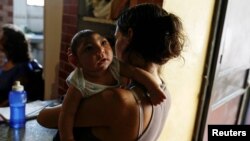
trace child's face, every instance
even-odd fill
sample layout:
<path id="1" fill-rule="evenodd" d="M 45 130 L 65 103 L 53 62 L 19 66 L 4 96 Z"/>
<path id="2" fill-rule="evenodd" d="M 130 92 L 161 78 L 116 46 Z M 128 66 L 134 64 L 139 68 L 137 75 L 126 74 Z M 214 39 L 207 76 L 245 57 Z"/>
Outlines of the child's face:
<path id="1" fill-rule="evenodd" d="M 95 72 L 107 70 L 107 69 L 111 63 L 113 58 L 113 52 L 111 47 L 107 39 L 98 34 L 94 33 L 91 37 L 84 39 L 83 38 L 83 42 L 80 45 L 77 50 L 77 54 L 78 60 L 77 58 L 78 66 L 79 68 L 80 66 L 83 70 L 83 72 L 89 72 L 93 73 Z"/>

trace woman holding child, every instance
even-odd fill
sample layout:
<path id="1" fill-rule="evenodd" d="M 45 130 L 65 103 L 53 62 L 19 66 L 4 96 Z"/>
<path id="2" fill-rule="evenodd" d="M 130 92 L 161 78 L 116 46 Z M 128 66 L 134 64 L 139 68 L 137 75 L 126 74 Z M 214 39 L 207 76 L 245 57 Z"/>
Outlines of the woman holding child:
<path id="1" fill-rule="evenodd" d="M 75 138 L 71 140 L 88 140 L 92 141 L 96 140 L 109 141 L 132 141 L 136 140 L 141 141 L 156 141 L 160 135 L 167 117 L 171 102 L 170 94 L 167 90 L 166 86 L 160 76 L 160 67 L 173 58 L 180 56 L 184 43 L 184 37 L 182 33 L 182 24 L 178 17 L 173 14 L 167 12 L 157 5 L 151 4 L 142 4 L 131 8 L 120 15 L 117 21 L 117 28 L 115 34 L 116 39 L 115 50 L 116 57 L 123 62 L 139 68 L 151 74 L 156 82 L 162 89 L 165 93 L 166 99 L 159 104 L 155 105 L 152 103 L 151 98 L 154 97 L 154 93 L 148 93 L 144 86 L 132 80 L 125 89 L 121 88 L 108 88 L 97 94 L 82 100 L 76 113 L 74 125 L 75 129 Z M 61 106 L 57 107 L 43 110 L 38 117 L 38 122 L 42 125 L 48 128 L 58 128 L 58 118 L 61 110 Z M 80 92 L 76 89 L 71 88 L 67 93 L 78 93 Z M 81 136 L 77 136 L 78 132 Z"/>

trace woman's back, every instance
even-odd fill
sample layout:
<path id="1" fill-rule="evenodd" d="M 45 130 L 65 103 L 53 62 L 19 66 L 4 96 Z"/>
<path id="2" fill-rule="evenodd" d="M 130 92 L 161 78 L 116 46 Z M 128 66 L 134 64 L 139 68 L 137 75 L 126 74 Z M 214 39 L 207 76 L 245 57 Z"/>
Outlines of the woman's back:
<path id="1" fill-rule="evenodd" d="M 164 86 L 165 90 L 166 98 L 163 102 L 158 105 L 154 105 L 151 103 L 149 98 L 147 92 L 142 90 L 139 86 L 135 85 L 132 89 L 128 90 L 127 95 L 129 98 L 130 96 L 128 95 L 134 95 L 132 96 L 134 97 L 129 99 L 133 99 L 137 102 L 131 105 L 135 106 L 135 110 L 136 109 L 138 114 L 136 114 L 133 118 L 137 121 L 133 124 L 138 124 L 138 126 L 136 126 L 132 125 L 131 127 L 139 131 L 133 133 L 137 133 L 137 140 L 140 141 L 153 141 L 157 140 L 165 124 L 165 121 L 167 117 L 170 106 L 171 100 L 169 93 L 167 90 L 165 84 Z M 127 119 L 124 119 L 129 122 L 131 122 Z M 128 101 L 132 101 L 134 100 L 130 100 Z"/>
<path id="2" fill-rule="evenodd" d="M 102 103 L 98 103 L 95 99 L 107 98 L 107 104 L 112 102 L 112 107 L 107 108 L 112 112 L 108 115 L 104 114 L 103 118 L 108 121 L 106 121 L 108 126 L 87 128 L 82 128 L 82 130 L 88 131 L 87 133 L 79 132 L 76 136 L 83 138 L 81 139 L 86 139 L 86 136 L 91 137 L 105 141 L 105 140 L 110 141 L 114 140 L 125 141 L 133 140 L 144 141 L 153 141 L 157 140 L 162 130 L 166 120 L 170 105 L 171 99 L 169 94 L 166 89 L 166 95 L 167 99 L 159 105 L 155 106 L 152 105 L 149 99 L 140 87 L 136 86 L 133 89 L 127 90 L 119 88 L 105 91 L 103 93 L 99 94 L 95 97 L 88 100 L 88 102 L 92 103 L 96 103 L 95 106 L 100 107 L 106 107 L 102 100 Z M 76 121 L 80 126 L 81 122 L 77 117 Z M 84 115 L 84 114 L 80 112 L 77 114 Z M 106 108 L 103 108 L 104 111 L 106 111 Z M 111 121 L 107 120 L 109 117 Z"/>

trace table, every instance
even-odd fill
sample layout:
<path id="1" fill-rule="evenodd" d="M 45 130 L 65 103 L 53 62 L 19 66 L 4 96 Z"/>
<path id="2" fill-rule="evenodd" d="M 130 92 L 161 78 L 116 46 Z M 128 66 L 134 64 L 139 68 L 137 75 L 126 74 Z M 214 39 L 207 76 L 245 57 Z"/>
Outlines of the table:
<path id="1" fill-rule="evenodd" d="M 55 129 L 50 129 L 43 127 L 42 126 L 38 124 L 36 119 L 31 119 L 33 120 L 28 120 L 26 123 L 25 128 L 17 129 L 10 128 L 8 124 L 2 123 L 0 125 L 0 141 L 52 141 L 54 135 L 56 134 L 57 130 Z"/>

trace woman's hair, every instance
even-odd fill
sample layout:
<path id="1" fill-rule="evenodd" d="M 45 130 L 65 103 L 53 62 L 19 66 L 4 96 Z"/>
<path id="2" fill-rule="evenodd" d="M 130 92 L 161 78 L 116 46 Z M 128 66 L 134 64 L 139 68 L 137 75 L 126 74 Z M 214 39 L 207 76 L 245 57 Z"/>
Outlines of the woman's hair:
<path id="1" fill-rule="evenodd" d="M 175 15 L 167 12 L 163 9 L 157 5 L 144 3 L 145 4 L 140 4 L 125 11 L 120 15 L 117 21 L 117 25 L 118 29 L 122 34 L 126 36 L 131 28 L 133 32 L 133 36 L 129 45 L 125 51 L 128 55 L 132 52 L 136 54 L 141 56 L 146 62 L 153 62 L 157 64 L 161 65 L 165 63 L 169 60 L 176 57 L 180 56 L 182 50 L 184 45 L 184 36 L 182 32 L 183 28 L 180 19 Z"/>
<path id="2" fill-rule="evenodd" d="M 88 38 L 92 36 L 93 34 L 98 33 L 94 31 L 89 29 L 84 29 L 86 30 L 81 30 L 74 35 L 71 41 L 71 43 L 70 47 L 73 55 L 77 56 L 77 50 L 82 43 L 83 40 Z"/>
<path id="3" fill-rule="evenodd" d="M 26 62 L 30 61 L 30 57 L 29 46 L 28 42 L 25 37 L 24 33 L 16 26 L 12 24 L 6 24 L 2 26 L 3 34 L 3 39 L 2 37 L 3 43 L 3 50 L 6 55 L 7 59 L 12 61 L 14 64 Z"/>

